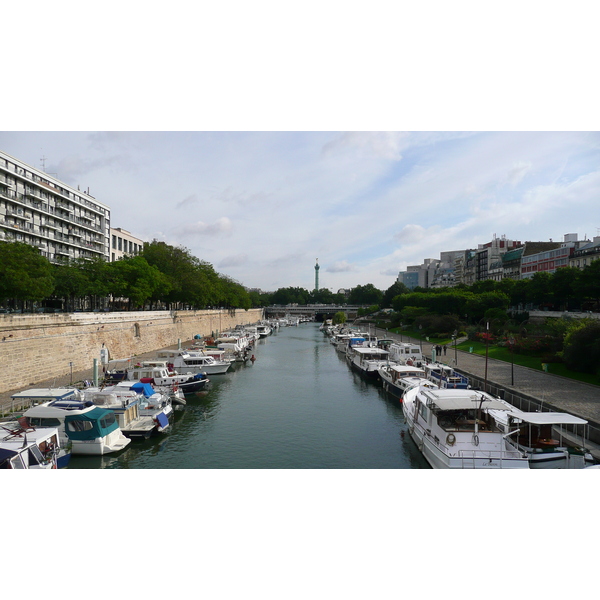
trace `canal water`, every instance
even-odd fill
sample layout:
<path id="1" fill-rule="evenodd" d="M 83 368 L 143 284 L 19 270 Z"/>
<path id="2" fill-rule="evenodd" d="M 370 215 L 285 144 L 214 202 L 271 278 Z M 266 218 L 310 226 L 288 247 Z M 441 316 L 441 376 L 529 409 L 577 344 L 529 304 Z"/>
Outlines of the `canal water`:
<path id="1" fill-rule="evenodd" d="M 254 352 L 257 361 L 234 365 L 225 375 L 210 375 L 211 383 L 208 391 L 187 397 L 187 406 L 177 408 L 171 431 L 145 441 L 134 441 L 120 454 L 101 457 L 72 457 L 69 467 L 73 469 L 95 468 L 130 469 L 410 469 L 429 468 L 409 435 L 403 419 L 401 404 L 383 390 L 380 383 L 367 380 L 350 369 L 342 355 L 338 353 L 316 323 L 306 323 L 295 327 L 282 328 L 257 342 Z"/>

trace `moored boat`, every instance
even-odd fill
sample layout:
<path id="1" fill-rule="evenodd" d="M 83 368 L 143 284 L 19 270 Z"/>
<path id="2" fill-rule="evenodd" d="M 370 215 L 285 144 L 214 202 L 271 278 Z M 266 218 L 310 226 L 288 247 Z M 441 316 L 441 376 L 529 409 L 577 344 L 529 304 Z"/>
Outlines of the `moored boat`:
<path id="1" fill-rule="evenodd" d="M 26 417 L 23 416 L 16 420 L 4 422 L 0 423 L 0 440 L 4 439 L 6 441 L 12 438 L 18 438 L 27 437 L 27 439 L 35 441 L 42 454 L 48 459 L 51 455 L 56 463 L 56 468 L 63 468 L 67 466 L 70 461 L 72 450 L 72 443 L 68 441 L 62 444 L 58 433 L 58 429 L 53 427 L 45 427 L 38 429 L 30 424 Z"/>
<path id="2" fill-rule="evenodd" d="M 413 387 L 427 383 L 426 373 L 424 369 L 405 364 L 387 363 L 380 366 L 378 370 L 383 383 L 384 389 L 402 401 L 405 393 Z M 429 382 L 433 388 L 435 384 Z"/>
<path id="3" fill-rule="evenodd" d="M 28 425 L 25 419 L 21 418 L 17 421 L 4 422 L 0 424 L 0 468 L 16 469 L 27 468 L 31 469 L 62 468 L 68 464 L 71 454 L 70 444 L 66 447 L 61 447 L 57 428 L 46 428 L 36 429 Z"/>
<path id="4" fill-rule="evenodd" d="M 419 345 L 406 342 L 392 342 L 388 348 L 390 361 L 402 364 L 414 365 L 420 367 L 425 361 Z"/>
<path id="5" fill-rule="evenodd" d="M 349 348 L 349 352 L 345 355 L 351 367 L 366 376 L 374 378 L 379 377 L 379 368 L 388 363 L 388 351 L 375 347 L 359 347 Z"/>
<path id="6" fill-rule="evenodd" d="M 529 468 L 529 462 L 526 454 L 517 447 L 511 439 L 511 432 L 506 433 L 497 426 L 496 419 L 490 415 L 490 409 L 507 412 L 513 409 L 511 405 L 482 391 L 459 389 L 431 388 L 420 386 L 411 389 L 406 392 L 402 406 L 404 415 L 410 434 L 425 458 L 433 468 L 484 469 L 513 468 Z"/>
<path id="7" fill-rule="evenodd" d="M 184 350 L 168 350 L 157 352 L 157 360 L 165 360 L 169 368 L 178 372 L 189 372 L 193 374 L 202 373 L 209 375 L 226 373 L 232 364 L 230 361 L 219 361 L 210 356 L 207 356 L 199 352 L 188 352 Z"/>
<path id="8" fill-rule="evenodd" d="M 125 386 L 116 385 L 103 388 L 88 388 L 83 392 L 86 402 L 90 402 L 99 407 L 110 412 L 116 420 L 124 436 L 131 439 L 147 439 L 158 431 L 158 424 L 152 415 L 143 415 L 141 411 L 142 395 L 132 390 L 131 391 L 126 383 Z"/>
<path id="9" fill-rule="evenodd" d="M 46 389 L 39 388 L 23 391 L 11 396 L 22 401 L 38 402 L 22 414 L 27 420 L 28 425 L 37 428 L 54 427 L 58 429 L 61 446 L 66 446 L 70 440 L 72 446 L 72 454 L 93 455 L 102 455 L 123 450 L 131 441 L 123 435 L 113 413 L 109 411 L 95 406 L 90 402 L 84 402 L 80 391 L 72 388 L 54 388 Z"/>
<path id="10" fill-rule="evenodd" d="M 442 363 L 437 362 L 433 363 L 428 363 L 423 365 L 427 378 L 434 383 L 440 388 L 463 389 L 469 388 L 469 379 L 456 371 L 451 367 Z"/>
<path id="11" fill-rule="evenodd" d="M 567 413 L 553 412 L 525 412 L 513 406 L 509 411 L 489 411 L 501 430 L 510 434 L 518 448 L 527 454 L 530 468 L 543 469 L 555 468 L 560 469 L 572 469 L 585 468 L 593 463 L 593 457 L 585 447 L 585 429 L 588 421 Z M 566 427 L 572 427 L 575 431 L 580 427 L 581 435 L 577 435 L 576 431 L 571 432 L 566 431 Z"/>

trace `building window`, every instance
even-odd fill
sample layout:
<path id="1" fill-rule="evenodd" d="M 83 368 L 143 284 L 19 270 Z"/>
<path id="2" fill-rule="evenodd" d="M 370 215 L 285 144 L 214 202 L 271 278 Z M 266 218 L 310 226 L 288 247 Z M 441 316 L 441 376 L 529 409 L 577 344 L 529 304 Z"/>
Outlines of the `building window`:
<path id="1" fill-rule="evenodd" d="M 122 238 L 119 237 L 117 238 L 118 242 L 118 250 L 121 251 L 122 251 Z"/>
<path id="2" fill-rule="evenodd" d="M 116 249 L 116 236 L 114 235 L 112 235 L 112 248 L 115 249 Z"/>

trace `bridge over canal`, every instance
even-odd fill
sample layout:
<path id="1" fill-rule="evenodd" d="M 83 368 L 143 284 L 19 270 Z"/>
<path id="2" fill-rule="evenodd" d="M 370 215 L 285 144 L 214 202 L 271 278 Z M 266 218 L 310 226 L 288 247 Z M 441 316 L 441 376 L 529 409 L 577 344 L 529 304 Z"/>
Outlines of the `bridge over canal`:
<path id="1" fill-rule="evenodd" d="M 286 315 L 311 317 L 320 322 L 326 319 L 331 319 L 338 312 L 345 312 L 348 321 L 357 318 L 359 309 L 366 307 L 361 305 L 342 305 L 320 304 L 294 305 L 274 305 L 265 308 L 265 316 L 274 318 L 283 317 Z"/>

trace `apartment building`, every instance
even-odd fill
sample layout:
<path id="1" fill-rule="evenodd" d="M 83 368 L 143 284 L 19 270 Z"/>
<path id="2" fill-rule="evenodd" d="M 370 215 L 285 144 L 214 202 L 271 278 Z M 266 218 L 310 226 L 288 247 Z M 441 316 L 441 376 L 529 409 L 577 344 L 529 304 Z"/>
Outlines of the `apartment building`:
<path id="1" fill-rule="evenodd" d="M 600 236 L 595 236 L 591 242 L 583 243 L 579 248 L 574 250 L 572 255 L 569 260 L 569 266 L 582 269 L 589 265 L 594 261 L 600 259 Z"/>
<path id="2" fill-rule="evenodd" d="M 557 248 L 549 249 L 526 256 L 523 256 L 521 260 L 521 278 L 525 279 L 533 277 L 534 274 L 540 272 L 554 273 L 559 268 L 569 266 L 575 252 L 581 247 L 590 243 L 588 240 L 578 241 L 578 233 L 564 234 L 564 240 Z"/>
<path id="3" fill-rule="evenodd" d="M 66 262 L 71 259 L 90 258 L 109 259 L 110 208 L 96 200 L 88 192 L 75 189 L 44 172 L 0 151 L 0 240 L 15 240 L 38 247 L 42 255 L 54 263 Z"/>
<path id="4" fill-rule="evenodd" d="M 111 241 L 110 260 L 113 262 L 125 256 L 134 256 L 140 253 L 143 248 L 144 242 L 127 231 L 121 228 L 111 228 L 110 232 L 111 236 Z"/>

